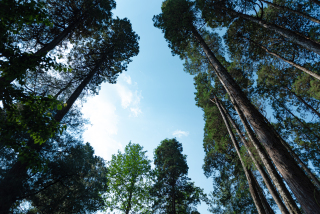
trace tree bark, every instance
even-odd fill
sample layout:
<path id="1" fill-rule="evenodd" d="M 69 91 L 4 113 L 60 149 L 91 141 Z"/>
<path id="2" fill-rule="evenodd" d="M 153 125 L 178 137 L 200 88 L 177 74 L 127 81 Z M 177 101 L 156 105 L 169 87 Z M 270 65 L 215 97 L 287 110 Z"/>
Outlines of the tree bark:
<path id="1" fill-rule="evenodd" d="M 252 178 L 252 177 L 248 171 L 249 171 L 246 167 L 241 157 L 240 149 L 238 144 L 235 139 L 234 135 L 227 120 L 225 115 L 221 108 L 220 104 L 217 99 L 216 100 L 215 104 L 216 104 L 222 117 L 228 131 L 230 137 L 236 150 L 237 154 L 239 158 L 249 184 L 249 190 L 259 214 L 267 214 L 262 204 L 262 201 L 260 200 L 257 188 L 255 188 L 253 179 Z"/>
<path id="2" fill-rule="evenodd" d="M 176 214 L 175 199 L 175 184 L 173 184 L 172 187 L 172 193 L 173 191 L 172 200 L 172 213 L 175 214 Z"/>
<path id="3" fill-rule="evenodd" d="M 254 187 L 256 190 L 261 201 L 265 211 L 267 212 L 265 213 L 271 214 L 275 214 L 274 212 L 267 201 L 265 196 L 262 190 L 262 189 L 256 179 L 251 170 L 248 170 L 248 172 L 252 178 Z"/>
<path id="4" fill-rule="evenodd" d="M 281 142 L 294 158 L 300 165 L 303 169 L 313 181 L 318 188 L 320 188 L 320 184 L 319 180 L 301 160 L 299 157 L 285 141 L 275 132 L 275 129 L 274 131 L 278 136 L 281 140 Z"/>
<path id="5" fill-rule="evenodd" d="M 263 2 L 269 5 L 270 5 L 275 8 L 282 10 L 286 10 L 296 14 L 312 21 L 316 23 L 320 24 L 320 20 L 316 18 L 312 17 L 307 14 L 294 10 L 288 7 L 279 5 L 265 0 L 260 0 Z"/>
<path id="6" fill-rule="evenodd" d="M 298 69 L 310 75 L 319 80 L 320 80 L 320 75 L 302 66 L 297 64 L 292 61 L 286 59 L 275 53 L 271 51 L 265 47 L 254 41 L 248 38 L 244 37 L 242 38 L 244 38 L 260 47 L 260 48 L 264 50 L 271 55 L 272 55 L 288 63 Z"/>
<path id="7" fill-rule="evenodd" d="M 217 101 L 220 102 L 221 107 L 223 111 L 236 131 L 247 150 L 249 155 L 262 177 L 270 193 L 278 206 L 281 213 L 285 214 L 289 214 L 289 213 L 278 194 L 269 177 L 265 171 L 264 171 L 263 167 L 259 164 L 254 156 L 251 151 L 247 142 L 243 136 L 240 130 L 228 112 L 219 100 L 216 98 Z"/>
<path id="8" fill-rule="evenodd" d="M 303 171 L 295 162 L 293 158 L 282 144 L 279 139 L 270 128 L 258 110 L 253 106 L 239 86 L 210 50 L 208 46 L 195 28 L 193 26 L 192 32 L 195 37 L 204 51 L 209 61 L 213 67 L 218 78 L 230 96 L 234 98 L 235 101 L 239 106 L 255 131 L 260 141 L 263 145 L 281 174 L 289 186 L 304 210 L 308 214 L 320 213 L 318 212 L 320 207 L 316 201 L 320 201 L 320 193 Z"/>
<path id="9" fill-rule="evenodd" d="M 267 29 L 275 32 L 289 39 L 295 43 L 300 45 L 305 48 L 316 53 L 320 55 L 320 44 L 304 36 L 298 34 L 288 29 L 274 24 L 268 23 L 268 22 L 258 18 L 245 14 L 234 11 L 234 10 L 219 6 L 216 7 L 225 10 L 231 14 L 242 18 L 260 25 L 261 26 Z"/>
<path id="10" fill-rule="evenodd" d="M 231 96 L 231 101 L 239 116 L 247 132 L 250 139 L 250 140 L 256 149 L 270 176 L 279 192 L 279 193 L 283 199 L 284 203 L 285 203 L 287 208 L 290 213 L 300 214 L 301 213 L 299 209 L 288 190 L 285 185 L 283 181 L 277 172 L 269 157 L 266 153 L 264 149 L 255 135 L 243 113 L 236 103 L 235 102 Z"/>

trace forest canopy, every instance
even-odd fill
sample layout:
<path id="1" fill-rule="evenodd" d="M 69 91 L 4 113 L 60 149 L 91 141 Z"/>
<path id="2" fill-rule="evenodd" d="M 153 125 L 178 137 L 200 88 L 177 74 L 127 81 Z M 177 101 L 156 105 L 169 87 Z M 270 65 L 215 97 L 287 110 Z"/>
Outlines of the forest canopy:
<path id="1" fill-rule="evenodd" d="M 128 213 L 143 213 L 198 214 L 198 205 L 202 202 L 208 205 L 208 212 L 225 214 L 230 213 L 249 213 L 270 214 L 280 212 L 284 214 L 310 214 L 319 213 L 320 207 L 320 69 L 320 0 L 164 0 L 161 5 L 161 12 L 152 17 L 154 27 L 160 30 L 172 54 L 178 56 L 183 61 L 183 70 L 193 78 L 195 104 L 203 113 L 203 147 L 204 153 L 202 169 L 205 177 L 212 180 L 211 192 L 197 186 L 188 175 L 190 163 L 183 151 L 183 140 L 165 138 L 153 151 L 153 163 L 147 155 L 146 146 L 131 142 L 107 161 L 96 155 L 91 143 L 84 141 L 82 136 L 88 122 L 82 115 L 82 104 L 90 97 L 98 94 L 102 84 L 116 84 L 119 76 L 139 53 L 139 37 L 128 18 L 119 18 L 113 12 L 117 3 L 113 0 L 0 0 L 0 9 L 0 213 L 93 213 L 97 211 Z M 173 74 L 167 78 L 179 85 Z M 159 91 L 166 93 L 164 81 Z M 153 121 L 157 126 L 161 127 L 160 121 Z M 169 105 L 169 99 L 160 101 Z M 163 65 L 168 62 L 158 59 Z"/>

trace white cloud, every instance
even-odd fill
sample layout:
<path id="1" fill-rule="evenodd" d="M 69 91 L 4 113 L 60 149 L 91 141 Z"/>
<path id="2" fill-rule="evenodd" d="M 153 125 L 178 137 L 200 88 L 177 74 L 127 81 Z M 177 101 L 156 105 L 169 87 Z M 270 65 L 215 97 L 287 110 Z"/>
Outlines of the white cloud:
<path id="1" fill-rule="evenodd" d="M 189 134 L 189 132 L 178 130 L 174 131 L 172 134 L 173 136 L 177 136 L 179 138 L 183 136 L 188 136 Z"/>
<path id="2" fill-rule="evenodd" d="M 141 100 L 143 97 L 140 90 L 140 92 L 139 92 L 136 90 L 134 94 L 133 105 L 139 105 Z"/>
<path id="3" fill-rule="evenodd" d="M 138 115 L 142 113 L 141 109 L 138 107 L 134 108 L 130 108 L 131 112 L 132 112 L 134 117 L 138 117 Z"/>
<path id="4" fill-rule="evenodd" d="M 127 82 L 127 84 L 131 85 L 132 83 L 131 77 L 129 75 L 123 74 L 120 76 L 125 80 L 123 81 Z"/>
<path id="5" fill-rule="evenodd" d="M 116 107 L 113 102 L 105 99 L 101 99 L 101 96 L 96 96 L 89 99 L 83 106 L 82 112 L 83 112 L 85 118 L 89 118 L 91 125 L 88 125 L 86 130 L 83 135 L 84 140 L 89 142 L 93 146 L 95 150 L 95 154 L 104 158 L 105 159 L 110 159 L 112 154 L 115 154 L 119 148 L 122 149 L 123 147 L 121 143 L 114 140 L 114 136 L 117 135 L 118 129 L 119 118 L 116 112 Z"/>
<path id="6" fill-rule="evenodd" d="M 131 113 L 129 116 L 138 117 L 138 115 L 142 113 L 142 111 L 140 107 L 140 102 L 143 97 L 141 91 L 135 90 L 134 93 L 132 89 L 131 91 L 128 86 L 124 85 L 123 82 L 119 81 L 116 86 L 116 90 L 121 100 L 121 104 L 122 108 L 126 109 L 129 108 Z"/>
<path id="7" fill-rule="evenodd" d="M 118 129 L 120 129 L 121 119 L 118 115 L 119 113 L 119 109 L 126 109 L 129 117 L 138 117 L 142 112 L 141 108 L 142 92 L 138 89 L 138 85 L 133 82 L 130 85 L 131 79 L 129 75 L 118 80 L 117 84 L 113 85 L 107 84 L 103 84 L 100 92 L 98 96 L 90 97 L 83 105 L 82 111 L 85 119 L 87 117 L 92 125 L 88 125 L 86 130 L 83 135 L 83 139 L 91 144 L 95 150 L 95 154 L 109 160 L 111 159 L 112 154 L 116 154 L 118 150 L 123 151 L 125 147 L 121 144 L 126 142 L 119 142 Z"/>
<path id="8" fill-rule="evenodd" d="M 121 84 L 122 83 L 118 83 L 117 85 L 116 83 L 116 88 L 117 92 L 120 97 L 121 101 L 121 106 L 125 109 L 129 107 L 133 100 L 133 94 L 131 90 L 127 87 L 126 86 Z"/>

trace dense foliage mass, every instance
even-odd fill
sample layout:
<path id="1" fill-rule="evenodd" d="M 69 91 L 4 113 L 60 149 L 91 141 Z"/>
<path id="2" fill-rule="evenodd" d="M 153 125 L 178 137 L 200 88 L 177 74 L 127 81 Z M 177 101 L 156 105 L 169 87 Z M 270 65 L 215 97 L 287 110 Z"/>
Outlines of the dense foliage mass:
<path id="1" fill-rule="evenodd" d="M 154 162 L 155 166 L 156 180 L 151 191 L 151 194 L 154 198 L 153 209 L 158 213 L 166 213 L 171 214 L 180 213 L 184 213 L 188 214 L 197 213 L 196 205 L 200 203 L 201 199 L 205 201 L 205 196 L 202 189 L 195 186 L 191 179 L 186 176 L 188 172 L 188 166 L 186 160 L 186 155 L 182 155 L 182 144 L 175 139 L 164 139 L 155 150 L 154 155 Z"/>
<path id="2" fill-rule="evenodd" d="M 165 0 L 162 5 L 162 13 L 154 17 L 154 26 L 161 29 L 174 55 L 179 55 L 185 62 L 185 71 L 195 76 L 196 96 L 197 106 L 203 109 L 205 122 L 204 147 L 206 154 L 203 167 L 206 176 L 213 176 L 215 190 L 212 194 L 213 202 L 210 209 L 213 213 L 236 213 L 245 212 L 274 213 L 275 204 L 282 213 L 319 213 L 319 202 L 320 198 L 318 173 L 319 149 L 319 96 L 319 47 L 319 1 L 251 0 Z M 222 29 L 226 30 L 222 41 L 217 33 Z"/>
<path id="3" fill-rule="evenodd" d="M 117 155 L 113 155 L 111 161 L 108 162 L 108 172 L 107 174 L 109 191 L 105 194 L 106 204 L 106 208 L 112 211 L 117 210 L 127 214 L 132 213 L 150 213 L 150 208 L 152 201 L 150 194 L 153 178 L 153 173 L 150 166 L 151 161 L 147 159 L 146 154 L 145 156 L 146 151 L 143 151 L 143 147 L 138 144 L 133 144 L 130 142 L 125 148 L 124 154 L 119 151 Z"/>
<path id="4" fill-rule="evenodd" d="M 118 75 L 127 69 L 128 64 L 139 51 L 138 41 L 139 37 L 133 30 L 129 20 L 114 17 L 111 11 L 117 4 L 112 0 L 0 0 L 0 182 L 0 213 L 90 213 L 100 210 L 117 210 L 124 213 L 144 213 L 197 214 L 196 205 L 205 200 L 211 213 L 248 213 L 271 214 L 279 211 L 285 214 L 319 214 L 320 190 L 319 170 L 320 164 L 320 16 L 320 0 L 165 0 L 162 4 L 161 13 L 153 17 L 154 26 L 161 29 L 173 55 L 178 55 L 184 62 L 184 70 L 194 76 L 196 105 L 202 109 L 205 123 L 203 145 L 205 153 L 203 168 L 205 176 L 212 178 L 214 189 L 209 198 L 187 176 L 188 168 L 186 156 L 182 154 L 182 144 L 175 139 L 164 139 L 154 151 L 154 170 L 141 145 L 129 143 L 123 153 L 119 152 L 106 164 L 102 158 L 95 156 L 91 144 L 82 142 L 81 135 L 85 124 L 76 101 L 85 100 L 87 96 L 97 94 L 102 82 L 116 83 Z"/>
<path id="5" fill-rule="evenodd" d="M 0 181 L 0 213 L 20 212 L 22 207 L 34 213 L 78 213 L 93 212 L 106 207 L 102 194 L 107 191 L 107 171 L 104 161 L 99 157 L 95 156 L 93 150 L 89 144 L 82 144 L 81 135 L 85 123 L 75 102 L 84 99 L 89 95 L 97 93 L 102 82 L 115 83 L 119 73 L 125 70 L 132 57 L 138 54 L 139 50 L 138 42 L 139 37 L 132 29 L 130 21 L 126 19 L 112 18 L 111 10 L 115 8 L 115 2 L 111 0 L 82 0 L 78 1 L 60 0 L 27 1 L 23 0 L 5 0 L 0 2 L 1 13 L 0 78 L 0 96 L 1 102 L 0 115 L 0 158 L 1 162 Z"/>

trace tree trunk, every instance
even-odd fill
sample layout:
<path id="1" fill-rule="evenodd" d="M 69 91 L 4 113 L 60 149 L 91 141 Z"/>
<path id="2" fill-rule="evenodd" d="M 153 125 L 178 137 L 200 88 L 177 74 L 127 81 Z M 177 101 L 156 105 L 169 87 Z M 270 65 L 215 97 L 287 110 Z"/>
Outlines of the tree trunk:
<path id="1" fill-rule="evenodd" d="M 296 14 L 312 21 L 316 23 L 320 24 L 320 20 L 316 18 L 312 17 L 307 14 L 294 10 L 288 7 L 279 5 L 265 0 L 260 0 L 263 2 L 269 5 L 270 5 L 275 8 L 282 10 L 286 10 Z"/>
<path id="2" fill-rule="evenodd" d="M 23 183 L 29 178 L 27 173 L 28 169 L 28 164 L 22 162 L 18 160 L 4 177 L 1 181 L 0 186 L 0 196 L 3 195 L 9 194 L 9 195 L 0 200 L 0 214 L 3 210 L 3 213 L 8 213 L 11 206 L 21 195 L 20 190 L 23 188 L 13 189 L 12 187 L 17 185 L 23 187 Z M 98 70 L 102 63 L 104 59 L 101 59 L 99 63 L 91 70 L 87 76 L 81 83 L 70 97 L 67 102 L 67 106 L 63 107 L 62 110 L 58 110 L 54 118 L 59 123 L 67 113 L 83 90 L 87 85 L 93 77 Z M 32 148 L 35 148 L 38 152 L 40 148 L 39 144 L 34 144 L 33 140 L 29 140 L 27 144 Z"/>
<path id="3" fill-rule="evenodd" d="M 54 95 L 54 98 L 57 99 L 60 95 L 61 93 L 62 95 L 62 91 L 63 92 L 70 87 L 73 81 L 73 79 L 69 81 L 66 85 L 66 86 L 59 90 L 57 94 Z"/>
<path id="4" fill-rule="evenodd" d="M 241 110 L 235 102 L 231 96 L 231 100 L 233 104 L 233 105 L 237 112 L 247 132 L 250 139 L 250 140 L 256 149 L 270 176 L 279 192 L 279 193 L 283 199 L 284 203 L 285 203 L 287 208 L 290 213 L 300 214 L 301 213 L 295 202 L 292 197 L 285 185 L 283 181 L 277 172 L 276 168 L 275 168 L 267 154 L 252 130 Z"/>
<path id="5" fill-rule="evenodd" d="M 131 209 L 131 207 L 132 195 L 134 183 L 133 185 L 132 183 L 131 188 L 132 191 L 130 191 L 129 196 L 128 202 L 128 206 L 126 208 L 126 212 L 125 210 L 126 214 L 130 214 L 129 213 Z"/>
<path id="6" fill-rule="evenodd" d="M 275 214 L 274 212 L 267 201 L 265 196 L 262 190 L 262 189 L 256 179 L 251 170 L 248 170 L 249 175 L 252 177 L 253 183 L 254 186 L 257 192 L 266 213 L 271 214 Z"/>
<path id="7" fill-rule="evenodd" d="M 24 188 L 23 187 L 23 182 L 21 182 L 22 177 L 23 178 L 28 178 L 27 169 L 26 171 L 27 165 L 27 163 L 22 163 L 21 161 L 17 161 L 13 166 L 5 175 L 3 179 L 1 179 L 0 184 L 0 214 L 5 214 L 10 213 L 9 211 L 11 207 L 21 194 Z"/>
<path id="8" fill-rule="evenodd" d="M 172 193 L 173 191 L 172 200 L 172 214 L 176 214 L 175 199 L 175 184 L 173 184 L 172 187 Z"/>
<path id="9" fill-rule="evenodd" d="M 320 113 L 316 110 L 310 105 L 300 96 L 296 94 L 296 93 L 292 91 L 286 86 L 285 87 L 289 93 L 295 96 L 296 97 L 306 106 L 314 113 L 320 118 Z"/>
<path id="10" fill-rule="evenodd" d="M 62 41 L 81 23 L 82 19 L 83 18 L 80 18 L 71 24 L 55 38 L 51 42 L 47 44 L 31 56 L 31 57 L 34 56 L 36 57 L 41 56 L 45 56 L 48 52 L 52 50 Z M 12 81 L 13 81 L 18 77 L 16 76 L 14 76 L 9 79 L 5 77 L 0 77 L 0 94 L 1 94 L 6 86 L 10 85 Z M 26 61 L 30 59 L 28 58 L 24 60 Z M 16 72 L 18 76 L 19 73 L 17 72 Z M 24 62 L 22 63 L 26 63 L 28 62 Z M 13 71 L 12 71 L 13 73 L 15 72 Z"/>
<path id="11" fill-rule="evenodd" d="M 230 96 L 234 98 L 235 101 L 239 106 L 255 131 L 260 141 L 265 147 L 268 153 L 281 174 L 289 186 L 304 210 L 308 214 L 320 213 L 319 212 L 320 207 L 316 201 L 320 201 L 320 193 L 298 165 L 297 165 L 292 157 L 277 137 L 270 128 L 258 110 L 253 106 L 239 86 L 210 50 L 208 46 L 195 28 L 193 26 L 192 32 L 195 37 L 203 49 L 209 61 L 213 67 L 218 78 Z"/>
<path id="12" fill-rule="evenodd" d="M 258 18 L 245 14 L 234 11 L 234 10 L 219 6 L 216 7 L 225 10 L 231 14 L 237 16 L 255 23 L 267 29 L 275 32 L 289 39 L 295 43 L 300 45 L 305 48 L 316 53 L 320 55 L 320 44 L 302 35 L 300 35 L 288 29 L 274 24 L 268 23 L 268 22 Z"/>
<path id="13" fill-rule="evenodd" d="M 50 51 L 54 49 L 60 43 L 66 38 L 67 38 L 70 33 L 77 27 L 79 26 L 79 25 L 83 20 L 84 19 L 80 17 L 72 23 L 65 29 L 56 37 L 49 43 L 47 44 L 35 53 L 35 55 L 45 55 Z"/>
<path id="14" fill-rule="evenodd" d="M 318 188 L 320 188 L 320 184 L 319 180 L 301 160 L 298 156 L 287 143 L 287 142 L 284 141 L 281 137 L 282 136 L 278 136 L 281 140 L 281 142 L 294 158 L 300 165 L 303 169 L 313 181 Z M 275 130 L 274 129 L 275 134 L 279 135 L 275 132 Z"/>
<path id="15" fill-rule="evenodd" d="M 101 59 L 99 63 L 92 69 L 86 77 L 76 89 L 66 102 L 66 106 L 61 109 L 62 110 L 57 111 L 56 115 L 54 117 L 56 121 L 60 122 L 67 113 L 74 103 L 79 96 L 82 92 L 85 87 L 86 87 L 93 77 L 98 70 L 102 63 L 104 59 Z"/>
<path id="16" fill-rule="evenodd" d="M 228 112 L 219 100 L 216 98 L 217 101 L 220 102 L 221 107 L 223 111 L 233 126 L 239 136 L 241 140 L 245 146 L 253 162 L 260 173 L 269 191 L 279 208 L 282 214 L 289 214 L 289 213 L 286 208 L 278 194 L 269 177 L 265 171 L 264 171 L 263 167 L 259 164 L 254 156 L 251 151 L 247 142 L 243 136 L 240 130 Z"/>
<path id="17" fill-rule="evenodd" d="M 254 41 L 248 38 L 244 37 L 242 38 L 244 38 L 260 47 L 261 48 L 271 55 L 272 55 L 288 63 L 298 69 L 310 75 L 319 80 L 320 80 L 320 75 L 304 67 L 297 64 L 292 61 L 286 59 L 275 53 L 271 51 L 265 47 Z"/>
<path id="18" fill-rule="evenodd" d="M 228 131 L 230 137 L 236 150 L 237 154 L 239 158 L 249 184 L 249 190 L 259 214 L 267 214 L 267 213 L 264 208 L 258 194 L 257 188 L 255 188 L 255 185 L 253 180 L 252 177 L 248 171 L 249 171 L 246 167 L 241 157 L 240 149 L 238 144 L 235 139 L 234 135 L 227 120 L 225 115 L 221 108 L 220 103 L 216 100 L 215 104 L 216 104 L 222 117 Z"/>

